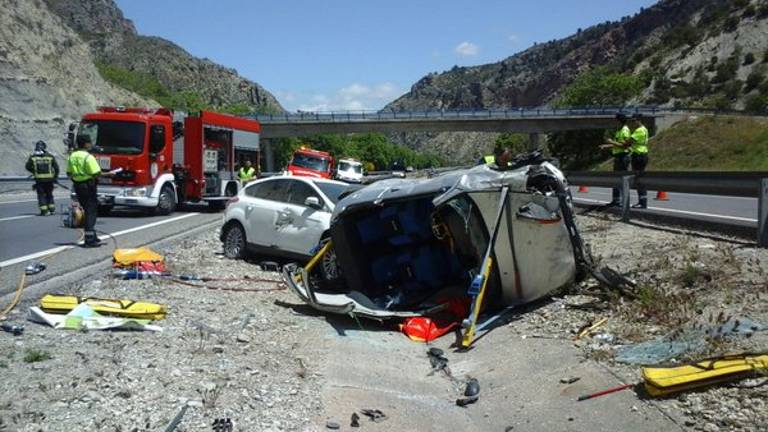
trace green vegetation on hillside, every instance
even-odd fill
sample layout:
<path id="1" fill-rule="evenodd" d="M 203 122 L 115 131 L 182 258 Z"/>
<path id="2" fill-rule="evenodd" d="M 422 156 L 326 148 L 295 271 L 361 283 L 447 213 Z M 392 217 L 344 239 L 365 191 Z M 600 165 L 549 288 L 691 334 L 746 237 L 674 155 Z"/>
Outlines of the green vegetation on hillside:
<path id="1" fill-rule="evenodd" d="M 621 106 L 628 100 L 635 96 L 644 88 L 643 77 L 620 73 L 606 67 L 598 67 L 579 75 L 572 84 L 564 88 L 560 97 L 555 104 L 559 107 L 578 106 Z M 606 131 L 600 130 L 589 130 L 587 131 L 569 131 L 550 134 L 548 145 L 550 153 L 559 159 L 563 167 L 567 169 L 585 169 L 610 157 L 609 153 L 598 148 L 604 141 Z"/>
<path id="2" fill-rule="evenodd" d="M 411 166 L 415 168 L 425 168 L 441 166 L 441 161 L 435 156 L 420 154 L 409 148 L 388 142 L 386 136 L 380 133 L 366 133 L 364 134 L 334 135 L 319 135 L 301 138 L 285 138 L 275 140 L 275 156 L 279 168 L 286 165 L 292 153 L 302 145 L 318 150 L 331 152 L 336 158 L 350 157 L 364 162 L 369 170 L 385 170 L 390 168 L 393 162 L 400 161 L 406 166 Z"/>
<path id="3" fill-rule="evenodd" d="M 723 117 L 707 116 L 695 120 L 681 122 L 656 135 L 650 142 L 649 170 L 742 170 L 746 171 L 759 170 L 768 170 L 768 120 L 751 117 Z"/>
<path id="4" fill-rule="evenodd" d="M 175 92 L 169 90 L 158 80 L 150 74 L 123 69 L 106 63 L 97 62 L 96 65 L 99 72 L 104 79 L 113 84 L 135 93 L 143 97 L 157 101 L 161 106 L 178 111 L 193 112 L 204 110 L 208 110 L 239 115 L 254 113 L 275 113 L 274 109 L 264 106 L 253 107 L 244 103 L 240 103 L 218 106 L 207 103 L 198 92 L 187 90 Z"/>

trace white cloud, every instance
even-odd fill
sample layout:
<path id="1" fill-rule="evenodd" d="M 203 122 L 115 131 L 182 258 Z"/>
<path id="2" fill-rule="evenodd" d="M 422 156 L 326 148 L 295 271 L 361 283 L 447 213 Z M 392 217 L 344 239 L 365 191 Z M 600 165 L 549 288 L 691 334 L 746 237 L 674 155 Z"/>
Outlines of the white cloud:
<path id="1" fill-rule="evenodd" d="M 397 84 L 389 82 L 370 84 L 355 82 L 336 90 L 332 95 L 327 95 L 318 93 L 298 94 L 295 101 L 285 101 L 286 108 L 292 111 L 296 110 L 316 112 L 331 111 L 356 111 L 381 109 L 384 105 L 390 102 L 404 92 Z"/>
<path id="2" fill-rule="evenodd" d="M 520 39 L 518 35 L 512 34 L 508 36 L 508 40 L 513 44 L 516 44 L 520 42 Z"/>
<path id="3" fill-rule="evenodd" d="M 473 56 L 478 54 L 479 48 L 476 44 L 466 41 L 464 41 L 455 47 L 455 51 L 458 55 L 463 56 Z"/>

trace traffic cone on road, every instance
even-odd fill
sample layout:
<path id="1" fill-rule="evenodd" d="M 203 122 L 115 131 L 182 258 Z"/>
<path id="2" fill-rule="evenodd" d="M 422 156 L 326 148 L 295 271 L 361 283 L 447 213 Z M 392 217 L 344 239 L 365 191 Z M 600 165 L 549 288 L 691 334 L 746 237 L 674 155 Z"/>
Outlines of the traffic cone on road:
<path id="1" fill-rule="evenodd" d="M 576 192 L 581 193 L 588 193 L 588 188 L 585 186 L 579 186 L 578 191 Z"/>
<path id="2" fill-rule="evenodd" d="M 666 192 L 662 191 L 657 191 L 657 193 L 655 199 L 655 200 L 664 201 L 668 201 L 669 199 Z"/>

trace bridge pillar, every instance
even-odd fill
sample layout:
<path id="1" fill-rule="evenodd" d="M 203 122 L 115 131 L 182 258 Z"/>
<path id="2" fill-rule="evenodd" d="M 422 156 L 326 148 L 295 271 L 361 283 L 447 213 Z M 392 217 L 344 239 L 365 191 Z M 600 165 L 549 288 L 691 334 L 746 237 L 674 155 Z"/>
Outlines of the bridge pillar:
<path id="1" fill-rule="evenodd" d="M 539 133 L 529 133 L 529 151 L 531 151 L 535 150 L 539 148 L 541 144 L 541 138 Z"/>
<path id="2" fill-rule="evenodd" d="M 263 171 L 268 172 L 274 172 L 275 170 L 274 150 L 272 140 L 262 140 L 261 145 L 264 156 L 265 166 Z"/>

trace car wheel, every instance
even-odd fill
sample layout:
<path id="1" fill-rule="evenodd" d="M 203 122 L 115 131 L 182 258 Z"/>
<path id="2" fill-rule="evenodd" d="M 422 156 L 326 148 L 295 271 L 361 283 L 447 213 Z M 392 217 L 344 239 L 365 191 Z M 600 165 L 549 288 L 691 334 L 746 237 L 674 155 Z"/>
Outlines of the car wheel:
<path id="1" fill-rule="evenodd" d="M 318 271 L 315 278 L 315 286 L 321 290 L 330 291 L 334 291 L 342 285 L 342 273 L 341 269 L 338 265 L 335 248 L 331 247 L 321 259 L 317 267 Z M 320 241 L 322 245 L 330 238 L 327 237 Z"/>
<path id="2" fill-rule="evenodd" d="M 156 214 L 161 215 L 166 215 L 171 214 L 175 210 L 176 204 L 176 198 L 174 193 L 173 188 L 166 184 L 167 185 L 162 186 L 161 191 L 158 198 L 158 205 L 156 210 Z"/>
<path id="3" fill-rule="evenodd" d="M 223 247 L 225 256 L 232 259 L 239 259 L 244 258 L 246 246 L 246 238 L 244 230 L 239 223 L 233 223 L 227 227 L 223 240 Z"/>

